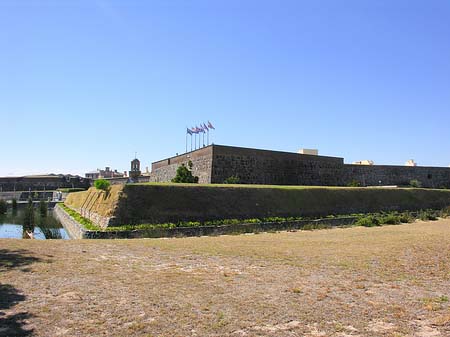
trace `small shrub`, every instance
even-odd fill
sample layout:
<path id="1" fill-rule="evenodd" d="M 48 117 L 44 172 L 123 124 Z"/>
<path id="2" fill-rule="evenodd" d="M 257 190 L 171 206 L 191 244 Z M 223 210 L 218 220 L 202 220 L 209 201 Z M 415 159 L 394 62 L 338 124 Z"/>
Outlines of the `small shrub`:
<path id="1" fill-rule="evenodd" d="M 392 213 L 385 215 L 380 218 L 379 221 L 382 224 L 387 224 L 396 225 L 401 223 L 400 216 L 396 214 Z"/>
<path id="2" fill-rule="evenodd" d="M 418 217 L 419 219 L 423 221 L 427 221 L 431 220 L 432 221 L 437 220 L 437 218 L 433 211 L 429 210 L 423 210 L 419 212 Z"/>
<path id="3" fill-rule="evenodd" d="M 189 168 L 187 167 L 183 164 L 177 168 L 176 176 L 172 180 L 173 183 L 198 183 L 199 178 L 197 177 L 199 176 L 193 176 L 192 171 L 192 163 L 190 160 L 188 164 Z"/>
<path id="4" fill-rule="evenodd" d="M 350 187 L 359 187 L 361 186 L 360 182 L 356 180 L 351 180 L 353 181 L 349 182 L 347 186 Z"/>
<path id="5" fill-rule="evenodd" d="M 105 191 L 108 191 L 110 187 L 110 182 L 104 179 L 99 179 L 94 182 L 94 187 L 97 189 Z"/>
<path id="6" fill-rule="evenodd" d="M 6 213 L 7 211 L 7 204 L 5 200 L 1 199 L 0 200 L 0 215 L 2 215 Z"/>
<path id="7" fill-rule="evenodd" d="M 234 175 L 233 175 L 229 177 L 224 180 L 224 184 L 239 184 L 240 180 L 238 176 Z"/>
<path id="8" fill-rule="evenodd" d="M 399 215 L 399 219 L 401 223 L 410 223 L 414 222 L 415 219 L 414 218 L 410 213 L 406 212 L 407 213 L 402 213 Z"/>
<path id="9" fill-rule="evenodd" d="M 369 216 L 364 216 L 359 218 L 355 223 L 355 226 L 359 226 L 370 227 L 379 226 L 380 224 L 380 222 L 377 217 L 376 217 L 372 215 L 367 215 Z"/>
<path id="10" fill-rule="evenodd" d="M 440 215 L 438 215 L 442 218 L 446 218 L 450 216 L 450 207 L 447 207 L 445 208 L 440 211 Z"/>
<path id="11" fill-rule="evenodd" d="M 414 180 L 410 180 L 410 186 L 415 188 L 419 188 L 422 187 L 422 183 L 418 180 L 416 179 L 412 179 Z"/>

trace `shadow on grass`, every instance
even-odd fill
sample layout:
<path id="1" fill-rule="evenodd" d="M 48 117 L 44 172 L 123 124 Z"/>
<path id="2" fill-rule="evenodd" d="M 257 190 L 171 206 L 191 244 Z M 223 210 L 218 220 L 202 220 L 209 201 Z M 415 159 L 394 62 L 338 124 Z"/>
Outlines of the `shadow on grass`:
<path id="1" fill-rule="evenodd" d="M 30 253 L 26 250 L 16 250 L 0 249 L 0 272 L 6 271 L 10 269 L 19 268 L 42 260 L 38 258 L 30 255 Z"/>
<path id="2" fill-rule="evenodd" d="M 27 298 L 20 291 L 11 285 L 7 284 L 0 284 L 0 337 L 12 336 L 30 336 L 33 334 L 33 330 L 25 330 L 24 327 L 27 321 L 33 316 L 27 312 L 17 312 L 7 313 L 4 311 L 10 309 L 20 302 L 25 300 Z M 30 264 L 41 261 L 41 259 L 29 255 L 29 252 L 25 250 L 14 250 L 0 249 L 0 272 L 4 272 L 16 268 L 22 268 Z M 26 269 L 22 269 L 22 271 L 29 271 Z"/>

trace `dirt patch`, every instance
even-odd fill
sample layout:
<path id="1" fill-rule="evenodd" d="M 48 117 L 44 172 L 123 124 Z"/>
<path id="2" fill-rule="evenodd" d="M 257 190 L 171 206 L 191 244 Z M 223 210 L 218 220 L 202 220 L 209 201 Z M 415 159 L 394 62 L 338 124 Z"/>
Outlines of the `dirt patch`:
<path id="1" fill-rule="evenodd" d="M 65 241 L 0 240 L 1 326 L 0 336 L 9 336 L 14 330 L 35 336 L 325 336 L 343 337 L 356 336 L 437 337 L 450 335 L 449 303 L 450 275 L 450 219 L 440 221 L 374 228 L 356 228 L 259 234 L 255 235 L 168 239 Z"/>

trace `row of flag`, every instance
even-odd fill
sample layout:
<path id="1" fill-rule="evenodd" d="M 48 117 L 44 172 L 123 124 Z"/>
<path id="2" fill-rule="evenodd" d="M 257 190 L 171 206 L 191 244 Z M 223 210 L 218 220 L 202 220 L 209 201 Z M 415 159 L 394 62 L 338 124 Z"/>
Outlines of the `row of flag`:
<path id="1" fill-rule="evenodd" d="M 187 128 L 186 131 L 186 133 L 190 135 L 208 132 L 210 129 L 215 130 L 215 128 L 212 124 L 212 123 L 208 121 L 208 123 L 200 123 L 200 127 L 196 126 L 191 128 Z"/>

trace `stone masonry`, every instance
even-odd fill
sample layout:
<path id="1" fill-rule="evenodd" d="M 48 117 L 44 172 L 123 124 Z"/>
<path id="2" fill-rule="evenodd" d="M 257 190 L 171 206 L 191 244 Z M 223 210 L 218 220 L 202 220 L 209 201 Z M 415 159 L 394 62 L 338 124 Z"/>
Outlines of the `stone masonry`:
<path id="1" fill-rule="evenodd" d="M 423 187 L 442 188 L 450 188 L 450 168 L 442 167 L 417 167 L 381 165 L 356 165 L 344 164 L 343 158 L 300 154 L 296 153 L 273 151 L 216 145 L 211 145 L 207 147 L 153 163 L 150 181 L 157 182 L 168 182 L 175 176 L 177 167 L 182 164 L 187 165 L 190 160 L 193 164 L 193 174 L 199 176 L 199 183 L 223 183 L 225 179 L 231 176 L 237 176 L 242 184 L 295 185 L 346 186 L 355 180 L 362 186 L 395 185 L 408 185 L 411 180 L 415 179 L 421 182 Z"/>

